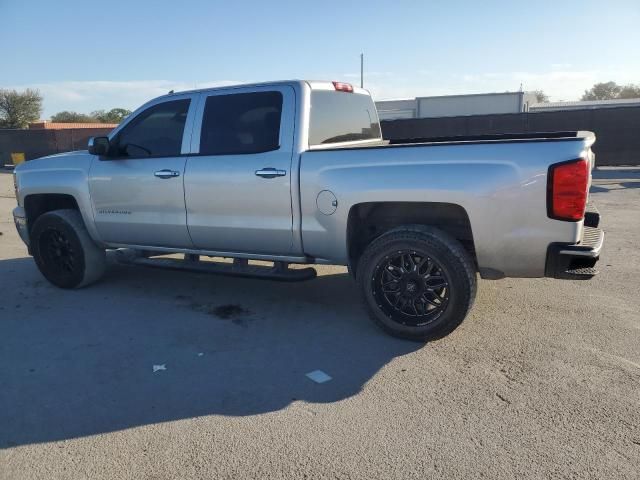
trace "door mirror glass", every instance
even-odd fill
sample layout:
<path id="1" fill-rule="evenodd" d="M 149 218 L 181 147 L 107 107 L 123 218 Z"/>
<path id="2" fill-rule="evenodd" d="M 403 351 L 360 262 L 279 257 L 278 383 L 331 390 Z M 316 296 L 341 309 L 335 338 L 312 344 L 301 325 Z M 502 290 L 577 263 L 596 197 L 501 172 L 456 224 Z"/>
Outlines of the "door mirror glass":
<path id="1" fill-rule="evenodd" d="M 102 156 L 107 154 L 109 150 L 109 141 L 108 137 L 90 137 L 88 143 L 88 150 L 90 154 Z"/>

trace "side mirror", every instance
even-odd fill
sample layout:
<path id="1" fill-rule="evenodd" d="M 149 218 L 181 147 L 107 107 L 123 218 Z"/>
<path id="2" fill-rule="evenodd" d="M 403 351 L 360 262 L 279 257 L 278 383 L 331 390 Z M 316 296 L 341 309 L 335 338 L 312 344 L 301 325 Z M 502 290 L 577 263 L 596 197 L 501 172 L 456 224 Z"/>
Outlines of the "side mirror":
<path id="1" fill-rule="evenodd" d="M 107 154 L 109 151 L 109 146 L 110 146 L 108 137 L 90 137 L 88 143 L 88 150 L 90 154 L 102 156 Z"/>

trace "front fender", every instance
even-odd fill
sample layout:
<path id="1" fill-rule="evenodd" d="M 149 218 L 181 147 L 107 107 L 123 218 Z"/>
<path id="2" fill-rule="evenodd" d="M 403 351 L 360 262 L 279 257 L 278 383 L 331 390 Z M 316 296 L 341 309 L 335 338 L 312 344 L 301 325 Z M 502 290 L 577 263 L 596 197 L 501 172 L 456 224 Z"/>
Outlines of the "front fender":
<path id="1" fill-rule="evenodd" d="M 96 244 L 104 245 L 95 227 L 91 202 L 88 179 L 91 163 L 94 157 L 86 152 L 72 152 L 67 154 L 52 156 L 26 162 L 16 169 L 16 173 L 18 185 L 18 202 L 19 206 L 25 206 L 25 201 L 30 195 L 49 194 L 60 194 L 72 196 L 76 202 L 88 232 Z"/>

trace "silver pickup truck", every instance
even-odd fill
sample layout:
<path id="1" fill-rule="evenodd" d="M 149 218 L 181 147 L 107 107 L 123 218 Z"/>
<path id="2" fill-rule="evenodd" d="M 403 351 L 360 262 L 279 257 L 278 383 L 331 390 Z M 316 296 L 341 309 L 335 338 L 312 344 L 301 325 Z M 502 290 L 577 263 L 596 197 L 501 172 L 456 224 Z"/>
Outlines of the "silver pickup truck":
<path id="1" fill-rule="evenodd" d="M 118 250 L 114 256 L 134 264 L 287 280 L 303 280 L 316 276 L 313 267 L 289 268 L 290 264 L 346 264 L 358 285 L 370 317 L 388 333 L 422 341 L 448 334 L 463 320 L 473 303 L 478 276 L 489 279 L 516 277 L 591 278 L 603 244 L 598 212 L 588 205 L 595 136 L 589 132 L 414 139 L 400 143 L 383 140 L 375 106 L 367 91 L 339 82 L 287 81 L 173 93 L 154 99 L 138 109 L 108 136 L 90 139 L 88 150 L 49 156 L 18 166 L 14 176 L 18 205 L 14 212 L 15 224 L 42 274 L 52 283 L 63 288 L 79 288 L 98 280 L 106 268 L 106 250 Z"/>

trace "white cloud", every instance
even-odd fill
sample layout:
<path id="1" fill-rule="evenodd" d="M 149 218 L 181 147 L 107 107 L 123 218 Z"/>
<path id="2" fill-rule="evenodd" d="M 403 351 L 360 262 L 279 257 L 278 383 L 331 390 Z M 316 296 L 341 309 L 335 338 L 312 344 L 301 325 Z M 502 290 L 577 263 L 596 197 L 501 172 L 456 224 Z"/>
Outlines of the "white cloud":
<path id="1" fill-rule="evenodd" d="M 540 71 L 522 71 L 467 73 L 458 73 L 431 75 L 427 78 L 416 75 L 415 79 L 389 79 L 377 78 L 372 82 L 367 83 L 365 74 L 365 87 L 371 90 L 376 99 L 407 98 L 418 96 L 424 96 L 517 91 L 521 84 L 524 91 L 543 90 L 554 101 L 579 99 L 583 92 L 597 83 L 612 80 L 620 84 L 637 83 L 640 76 L 640 69 L 635 69 L 610 67 L 600 70 L 573 70 L 570 65 L 555 64 L 550 70 Z"/>
<path id="2" fill-rule="evenodd" d="M 165 94 L 171 90 L 180 91 L 198 88 L 205 88 L 235 84 L 242 82 L 230 81 L 212 81 L 192 83 L 164 80 L 118 81 L 69 81 L 8 86 L 20 90 L 27 88 L 34 88 L 39 90 L 43 96 L 44 111 L 43 118 L 48 118 L 55 113 L 64 110 L 69 110 L 88 113 L 94 110 L 120 107 L 133 110 L 150 99 Z"/>
<path id="3" fill-rule="evenodd" d="M 520 71 L 497 73 L 463 74 L 457 77 L 474 93 L 501 91 L 518 91 L 521 84 L 524 91 L 543 90 L 553 99 L 577 99 L 583 91 L 598 81 L 598 71 L 569 71 L 553 70 L 545 72 L 534 72 Z"/>
<path id="4" fill-rule="evenodd" d="M 525 91 L 544 90 L 554 101 L 579 99 L 583 92 L 599 82 L 604 82 L 612 80 L 620 84 L 633 83 L 640 77 L 640 71 L 633 71 L 629 69 L 622 70 L 611 68 L 604 70 L 586 70 L 556 69 L 541 72 L 521 71 L 507 72 L 499 74 L 484 74 L 467 76 L 466 81 L 473 84 L 475 88 L 492 88 L 496 91 L 511 90 L 518 90 L 521 83 Z"/>
<path id="5" fill-rule="evenodd" d="M 365 72 L 365 88 L 369 89 L 376 100 L 406 98 L 421 96 L 517 91 L 522 83 L 524 90 L 544 90 L 552 101 L 576 100 L 595 83 L 612 80 L 620 84 L 637 83 L 640 76 L 640 68 L 635 69 L 614 67 L 607 67 L 600 70 L 577 70 L 566 64 L 552 64 L 548 70 L 538 71 L 483 72 L 479 73 L 444 73 L 431 70 L 419 70 L 408 74 L 404 71 L 401 75 L 385 71 Z M 38 88 L 44 97 L 43 118 L 49 118 L 52 114 L 64 110 L 71 110 L 88 113 L 94 110 L 121 107 L 133 110 L 148 100 L 173 90 L 179 91 L 237 84 L 243 82 L 226 80 L 199 82 L 195 83 L 165 80 L 111 81 L 67 81 L 6 86 L 15 89 Z M 339 74 L 316 75 L 321 78 L 346 79 L 356 84 L 360 74 L 351 72 Z"/>
<path id="6" fill-rule="evenodd" d="M 569 63 L 554 63 L 552 64 L 551 65 L 551 69 L 554 70 L 564 70 L 569 69 L 573 67 L 573 65 Z"/>

